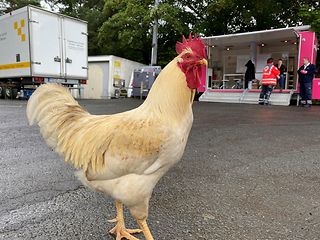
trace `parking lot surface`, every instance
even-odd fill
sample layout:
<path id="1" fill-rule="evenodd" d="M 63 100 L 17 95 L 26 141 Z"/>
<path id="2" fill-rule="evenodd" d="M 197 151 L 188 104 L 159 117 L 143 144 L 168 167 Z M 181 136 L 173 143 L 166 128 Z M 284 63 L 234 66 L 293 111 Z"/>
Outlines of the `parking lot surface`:
<path id="1" fill-rule="evenodd" d="M 149 224 L 156 240 L 167 240 L 180 239 L 187 240 L 216 239 L 223 240 L 292 239 L 315 240 L 320 238 L 320 107 L 315 106 L 309 109 L 289 107 L 206 103 L 194 102 L 195 120 L 183 158 L 157 185 L 150 203 Z M 42 139 L 36 126 L 28 127 L 25 114 L 26 101 L 0 101 L 0 239 L 82 239 L 89 240 L 115 239 L 106 232 L 113 227 L 107 220 L 115 216 L 113 201 L 109 198 L 84 188 L 74 177 L 74 169 L 48 148 Z M 81 100 L 80 104 L 94 114 L 110 114 L 131 109 L 141 104 L 141 100 L 127 99 L 116 100 Z M 136 227 L 136 223 L 127 212 L 126 224 L 130 227 Z M 142 235 L 138 235 L 138 239 L 144 239 Z"/>

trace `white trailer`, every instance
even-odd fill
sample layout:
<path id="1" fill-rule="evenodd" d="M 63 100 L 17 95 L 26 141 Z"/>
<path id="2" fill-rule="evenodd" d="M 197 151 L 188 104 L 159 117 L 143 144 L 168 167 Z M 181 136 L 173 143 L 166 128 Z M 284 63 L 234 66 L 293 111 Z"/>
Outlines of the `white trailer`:
<path id="1" fill-rule="evenodd" d="M 0 95 L 4 96 L 11 92 L 11 98 L 19 90 L 23 89 L 27 85 L 36 85 L 45 82 L 60 82 L 71 86 L 75 85 L 79 86 L 80 80 L 87 80 L 88 73 L 87 52 L 87 23 L 84 21 L 48 11 L 37 7 L 27 6 L 11 12 L 0 17 L 0 91 Z"/>
<path id="2" fill-rule="evenodd" d="M 118 95 L 127 95 L 127 91 L 134 69 L 142 67 L 144 65 L 138 62 L 133 61 L 119 57 L 111 55 L 106 55 L 104 56 L 89 56 L 88 60 L 89 64 L 89 71 L 87 84 L 83 86 L 83 98 L 90 99 L 107 99 L 120 96 Z"/>

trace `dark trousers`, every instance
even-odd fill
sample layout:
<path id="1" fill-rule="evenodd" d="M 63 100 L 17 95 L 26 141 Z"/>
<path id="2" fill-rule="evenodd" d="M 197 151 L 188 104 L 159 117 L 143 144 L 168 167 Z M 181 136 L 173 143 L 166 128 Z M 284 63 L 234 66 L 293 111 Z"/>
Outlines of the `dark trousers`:
<path id="1" fill-rule="evenodd" d="M 286 79 L 284 74 L 281 74 L 279 79 L 279 83 L 280 89 L 285 89 L 285 87 Z"/>
<path id="2" fill-rule="evenodd" d="M 266 105 L 269 104 L 269 99 L 273 89 L 273 86 L 271 85 L 262 85 L 262 87 L 259 99 L 259 104 L 263 105 L 266 104 Z"/>
<path id="3" fill-rule="evenodd" d="M 301 104 L 312 104 L 312 82 L 300 82 L 300 90 Z"/>

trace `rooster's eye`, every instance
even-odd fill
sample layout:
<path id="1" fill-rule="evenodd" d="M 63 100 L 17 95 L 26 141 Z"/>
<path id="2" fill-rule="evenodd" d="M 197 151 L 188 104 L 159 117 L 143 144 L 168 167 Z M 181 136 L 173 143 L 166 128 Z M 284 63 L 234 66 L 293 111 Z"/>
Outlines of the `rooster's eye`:
<path id="1" fill-rule="evenodd" d="M 185 54 L 185 58 L 188 59 L 192 58 L 191 57 L 191 55 L 189 54 Z"/>

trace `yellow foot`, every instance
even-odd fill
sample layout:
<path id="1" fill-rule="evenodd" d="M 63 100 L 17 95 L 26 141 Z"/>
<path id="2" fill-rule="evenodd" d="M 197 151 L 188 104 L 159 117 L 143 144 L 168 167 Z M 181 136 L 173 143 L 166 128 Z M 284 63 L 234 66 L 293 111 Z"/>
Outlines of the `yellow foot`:
<path id="1" fill-rule="evenodd" d="M 116 240 L 122 240 L 124 237 L 124 239 L 133 240 L 139 240 L 139 239 L 131 235 L 134 234 L 140 233 L 143 231 L 140 229 L 126 229 L 125 225 L 117 220 L 118 219 L 115 219 L 107 221 L 110 222 L 117 222 L 116 226 L 108 232 L 111 234 L 116 235 Z"/>
<path id="2" fill-rule="evenodd" d="M 129 240 L 138 240 L 140 239 L 136 238 L 130 234 L 140 233 L 143 231 L 140 229 L 126 229 L 124 220 L 123 211 L 123 206 L 121 202 L 120 201 L 116 201 L 117 217 L 114 219 L 107 221 L 111 223 L 116 223 L 116 225 L 113 229 L 108 232 L 111 234 L 117 235 L 116 236 L 116 240 L 128 239 Z"/>
<path id="3" fill-rule="evenodd" d="M 117 218 L 113 218 L 115 219 L 107 220 L 109 223 L 114 223 L 118 221 Z"/>

